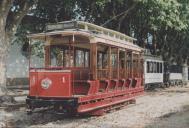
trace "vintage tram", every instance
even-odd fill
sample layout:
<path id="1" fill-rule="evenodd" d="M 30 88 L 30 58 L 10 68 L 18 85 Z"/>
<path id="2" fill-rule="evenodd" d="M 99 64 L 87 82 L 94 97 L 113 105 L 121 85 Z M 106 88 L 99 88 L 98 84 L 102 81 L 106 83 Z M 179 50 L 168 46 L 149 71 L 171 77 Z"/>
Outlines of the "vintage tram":
<path id="1" fill-rule="evenodd" d="M 29 76 L 30 80 L 29 93 L 27 97 L 26 102 L 30 111 L 28 112 L 34 112 L 41 108 L 50 108 L 58 112 L 65 113 L 98 115 L 115 108 L 123 106 L 129 103 L 135 102 L 135 97 L 144 93 L 143 78 L 143 49 L 133 43 L 135 39 L 121 33 L 102 27 L 90 23 L 79 21 L 67 21 L 65 22 L 61 22 L 54 24 L 47 24 L 45 32 L 28 35 L 30 42 L 30 63 Z"/>
<path id="2" fill-rule="evenodd" d="M 144 79 L 145 89 L 150 89 L 152 88 L 164 86 L 164 62 L 160 56 L 156 56 L 148 54 L 146 54 L 142 57 L 144 57 Z"/>
<path id="3" fill-rule="evenodd" d="M 179 65 L 175 63 L 168 64 L 168 62 L 163 60 L 161 56 L 153 55 L 152 55 L 148 53 L 143 55 L 144 61 L 144 85 L 146 90 L 149 90 L 154 89 L 158 87 L 163 87 L 177 86 L 175 85 L 180 86 L 178 85 L 182 86 L 187 84 L 187 67 Z M 184 69 L 186 70 L 184 73 Z"/>

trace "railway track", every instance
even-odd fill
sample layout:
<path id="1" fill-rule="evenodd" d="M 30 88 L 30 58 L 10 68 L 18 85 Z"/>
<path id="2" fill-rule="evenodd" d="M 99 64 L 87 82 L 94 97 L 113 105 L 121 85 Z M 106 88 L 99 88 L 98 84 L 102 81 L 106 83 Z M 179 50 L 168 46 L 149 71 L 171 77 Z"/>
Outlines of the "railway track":
<path id="1" fill-rule="evenodd" d="M 0 107 L 0 109 L 2 109 L 6 111 L 10 111 L 8 112 L 18 110 L 22 109 L 22 110 L 26 108 L 26 104 L 24 102 L 22 103 L 17 103 L 4 105 Z"/>

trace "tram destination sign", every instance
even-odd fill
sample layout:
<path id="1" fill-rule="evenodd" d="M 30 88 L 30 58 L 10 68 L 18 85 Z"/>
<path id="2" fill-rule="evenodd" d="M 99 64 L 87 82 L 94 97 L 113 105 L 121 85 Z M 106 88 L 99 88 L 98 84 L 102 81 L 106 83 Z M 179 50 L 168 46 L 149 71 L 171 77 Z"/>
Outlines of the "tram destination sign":
<path id="1" fill-rule="evenodd" d="M 76 21 L 73 21 L 69 22 L 63 22 L 52 24 L 48 24 L 46 27 L 46 31 L 62 30 L 67 29 L 72 29 L 77 28 L 77 22 Z"/>

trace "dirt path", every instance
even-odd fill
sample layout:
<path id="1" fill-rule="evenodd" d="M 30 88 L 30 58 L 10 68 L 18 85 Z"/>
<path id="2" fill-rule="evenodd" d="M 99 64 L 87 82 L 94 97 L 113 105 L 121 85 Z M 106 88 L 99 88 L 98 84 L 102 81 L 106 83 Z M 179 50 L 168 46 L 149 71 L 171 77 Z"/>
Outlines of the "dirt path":
<path id="1" fill-rule="evenodd" d="M 0 110 L 0 127 L 6 126 L 19 127 L 34 127 L 32 128 L 40 127 L 75 128 L 155 128 L 159 126 L 164 127 L 173 122 L 177 123 L 176 119 L 180 120 L 187 119 L 181 124 L 170 126 L 171 127 L 180 128 L 184 128 L 189 125 L 187 121 L 189 118 L 189 109 L 186 109 L 189 104 L 189 86 L 185 87 L 172 87 L 168 89 L 159 89 L 152 92 L 146 92 L 144 96 L 137 98 L 137 102 L 136 105 L 128 106 L 121 110 L 106 114 L 106 115 L 98 117 L 73 117 L 75 118 L 62 117 L 61 115 L 47 114 L 33 114 L 32 116 L 28 116 L 24 110 L 19 111 L 7 112 Z M 184 114 L 184 116 L 180 116 Z M 180 118 L 178 119 L 178 117 L 182 117 Z"/>
<path id="2" fill-rule="evenodd" d="M 146 128 L 189 128 L 189 106 L 185 106 L 183 111 L 175 113 L 171 113 L 167 115 L 165 115 L 159 118 L 154 120 L 150 125 L 146 126 Z"/>

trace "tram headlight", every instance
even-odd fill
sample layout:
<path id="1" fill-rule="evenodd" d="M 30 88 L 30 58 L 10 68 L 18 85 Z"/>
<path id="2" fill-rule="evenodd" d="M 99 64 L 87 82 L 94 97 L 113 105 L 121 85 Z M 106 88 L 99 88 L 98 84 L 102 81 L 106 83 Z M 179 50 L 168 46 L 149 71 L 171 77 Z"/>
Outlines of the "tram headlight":
<path id="1" fill-rule="evenodd" d="M 42 80 L 41 83 L 41 87 L 44 89 L 48 89 L 52 83 L 52 81 L 48 78 L 46 78 Z"/>

